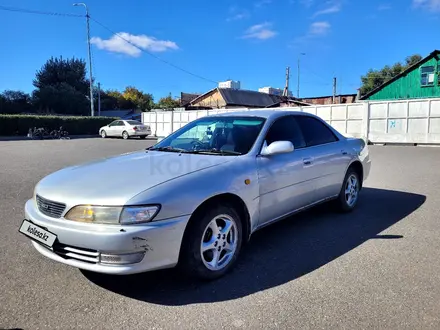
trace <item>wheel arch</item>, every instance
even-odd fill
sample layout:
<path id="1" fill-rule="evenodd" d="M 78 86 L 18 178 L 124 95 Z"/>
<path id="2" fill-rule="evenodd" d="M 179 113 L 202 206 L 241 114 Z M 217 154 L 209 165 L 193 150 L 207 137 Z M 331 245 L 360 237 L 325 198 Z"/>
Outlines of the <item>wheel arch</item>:
<path id="1" fill-rule="evenodd" d="M 359 176 L 360 186 L 361 189 L 363 185 L 363 183 L 364 171 L 362 163 L 358 160 L 354 160 L 349 166 L 347 169 L 347 171 L 351 169 L 354 169 Z"/>
<path id="2" fill-rule="evenodd" d="M 186 240 L 192 222 L 200 216 L 206 209 L 219 204 L 227 205 L 233 207 L 239 214 L 243 229 L 242 238 L 243 244 L 249 240 L 251 233 L 251 228 L 250 215 L 247 207 L 245 203 L 238 195 L 231 193 L 222 193 L 217 195 L 212 196 L 201 203 L 195 210 L 192 214 L 185 229 L 183 236 L 179 254 L 179 262 L 181 254 L 182 247 Z"/>

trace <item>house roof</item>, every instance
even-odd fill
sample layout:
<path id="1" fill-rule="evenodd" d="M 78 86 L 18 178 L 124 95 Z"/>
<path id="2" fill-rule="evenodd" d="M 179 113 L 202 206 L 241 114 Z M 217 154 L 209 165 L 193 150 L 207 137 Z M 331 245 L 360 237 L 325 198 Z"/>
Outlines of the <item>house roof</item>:
<path id="1" fill-rule="evenodd" d="M 107 117 L 119 117 L 121 118 L 131 114 L 134 114 L 135 111 L 133 110 L 103 110 L 100 112 L 100 116 Z"/>
<path id="2" fill-rule="evenodd" d="M 222 88 L 215 88 L 192 100 L 190 103 L 193 104 L 202 98 L 210 95 L 217 91 L 219 92 L 227 105 L 237 105 L 251 107 L 267 107 L 281 102 L 286 101 L 284 97 L 260 92 L 256 91 L 236 89 Z M 292 98 L 287 99 L 292 102 L 296 100 Z"/>
<path id="3" fill-rule="evenodd" d="M 190 103 L 191 101 L 200 96 L 200 94 L 188 93 L 181 92 L 181 97 L 180 102 L 181 106 L 184 106 Z"/>
<path id="4" fill-rule="evenodd" d="M 323 96 L 307 97 L 303 97 L 299 98 L 302 100 L 309 99 L 316 99 L 329 98 L 333 97 L 333 95 L 329 95 L 327 96 Z M 358 95 L 355 93 L 351 93 L 349 94 L 339 94 L 335 95 L 337 97 L 342 96 L 340 97 L 345 97 L 350 96 L 355 97 Z"/>
<path id="5" fill-rule="evenodd" d="M 373 90 L 366 94 L 360 97 L 360 100 L 364 100 L 376 93 L 382 89 L 400 78 L 429 60 L 436 56 L 440 55 L 440 50 L 434 50 L 434 51 L 429 54 L 429 55 L 422 59 L 418 62 L 412 65 L 402 72 L 391 79 L 387 81 Z"/>
<path id="6" fill-rule="evenodd" d="M 248 90 L 243 90 L 229 89 L 219 88 L 219 91 L 225 101 L 227 105 L 242 105 L 252 107 L 265 107 L 280 101 L 280 97 L 274 95 Z"/>
<path id="7" fill-rule="evenodd" d="M 265 107 L 267 108 L 271 108 L 278 107 L 283 103 L 288 103 L 289 105 L 291 104 L 299 106 L 311 106 L 311 104 L 309 103 L 304 102 L 304 101 L 288 97 L 282 97 L 282 99 L 277 102 L 272 104 L 268 106 Z"/>

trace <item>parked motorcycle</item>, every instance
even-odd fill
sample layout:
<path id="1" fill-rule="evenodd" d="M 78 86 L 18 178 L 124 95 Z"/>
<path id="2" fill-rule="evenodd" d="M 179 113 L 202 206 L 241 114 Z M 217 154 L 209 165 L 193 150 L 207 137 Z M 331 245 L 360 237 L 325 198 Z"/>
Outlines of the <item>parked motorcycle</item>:
<path id="1" fill-rule="evenodd" d="M 53 139 L 70 139 L 69 134 L 68 132 L 64 130 L 62 126 L 59 126 L 61 127 L 57 130 L 53 130 L 50 134 Z"/>

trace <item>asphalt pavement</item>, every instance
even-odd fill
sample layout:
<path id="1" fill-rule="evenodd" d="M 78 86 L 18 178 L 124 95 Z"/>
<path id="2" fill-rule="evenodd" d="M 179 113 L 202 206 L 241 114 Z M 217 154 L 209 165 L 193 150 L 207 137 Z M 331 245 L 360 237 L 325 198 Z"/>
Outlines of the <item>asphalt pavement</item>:
<path id="1" fill-rule="evenodd" d="M 373 162 L 371 175 L 366 183 L 357 209 L 350 215 L 335 214 L 326 205 L 258 231 L 245 248 L 234 271 L 218 281 L 202 283 L 182 278 L 178 272 L 169 270 L 129 276 L 116 276 L 93 275 L 50 260 L 40 255 L 17 229 L 22 221 L 24 204 L 32 195 L 34 185 L 44 176 L 63 167 L 98 158 L 141 149 L 151 145 L 152 141 L 107 139 L 81 139 L 45 141 L 0 141 L 0 328 L 41 329 L 311 329 L 440 329 L 440 148 L 412 147 L 370 146 Z"/>

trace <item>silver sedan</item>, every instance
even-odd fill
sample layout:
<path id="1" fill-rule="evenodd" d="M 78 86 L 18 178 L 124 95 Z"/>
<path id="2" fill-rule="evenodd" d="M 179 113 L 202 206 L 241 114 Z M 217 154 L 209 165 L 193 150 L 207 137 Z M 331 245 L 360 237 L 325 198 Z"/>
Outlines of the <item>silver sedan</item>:
<path id="1" fill-rule="evenodd" d="M 109 124 L 100 128 L 99 133 L 102 138 L 111 137 L 121 137 L 124 139 L 128 139 L 131 137 L 137 136 L 141 138 L 145 138 L 151 134 L 151 128 L 147 125 L 145 125 L 138 121 L 134 120 L 115 120 Z"/>
<path id="2" fill-rule="evenodd" d="M 233 267 L 243 246 L 256 230 L 317 204 L 330 201 L 343 212 L 352 211 L 358 202 L 362 186 L 370 171 L 370 161 L 368 147 L 362 139 L 344 137 L 319 117 L 302 112 L 269 110 L 260 110 L 208 116 L 193 121 L 146 150 L 117 156 L 63 169 L 44 178 L 36 185 L 33 198 L 25 204 L 25 218 L 19 230 L 31 239 L 33 246 L 43 255 L 56 261 L 89 271 L 112 274 L 131 274 L 178 266 L 190 274 L 203 279 L 214 279 L 223 275 Z M 137 180 L 131 181 L 122 173 L 131 173 Z"/>

